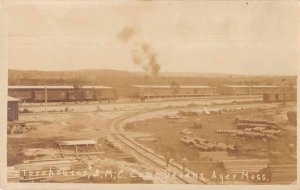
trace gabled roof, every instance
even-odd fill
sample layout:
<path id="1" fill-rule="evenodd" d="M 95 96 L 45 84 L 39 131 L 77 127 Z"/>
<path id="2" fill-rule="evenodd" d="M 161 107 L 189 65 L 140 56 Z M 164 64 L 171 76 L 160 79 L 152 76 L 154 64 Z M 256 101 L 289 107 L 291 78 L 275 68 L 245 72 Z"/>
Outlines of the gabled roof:
<path id="1" fill-rule="evenodd" d="M 40 85 L 36 86 L 8 86 L 8 89 L 45 89 L 45 86 L 43 85 Z M 109 89 L 112 87 L 102 86 L 82 86 L 79 88 L 88 89 Z M 46 86 L 47 89 L 74 89 L 74 87 L 72 86 Z"/>
<path id="2" fill-rule="evenodd" d="M 131 85 L 132 87 L 141 88 L 171 88 L 171 85 Z M 217 88 L 215 87 L 208 86 L 204 86 L 194 85 L 196 86 L 188 85 L 183 85 L 181 86 L 180 84 L 179 88 L 184 88 L 182 89 L 187 88 L 197 89 L 202 88 Z"/>
<path id="3" fill-rule="evenodd" d="M 80 88 L 89 89 L 110 89 L 113 87 L 103 86 L 83 86 Z"/>
<path id="4" fill-rule="evenodd" d="M 272 85 L 266 86 L 261 86 L 257 85 L 253 86 L 249 85 L 223 85 L 223 87 L 227 87 L 238 88 L 277 88 L 281 86 L 270 86 Z"/>
<path id="5" fill-rule="evenodd" d="M 20 102 L 22 100 L 9 96 L 7 98 L 8 103 L 9 102 Z"/>

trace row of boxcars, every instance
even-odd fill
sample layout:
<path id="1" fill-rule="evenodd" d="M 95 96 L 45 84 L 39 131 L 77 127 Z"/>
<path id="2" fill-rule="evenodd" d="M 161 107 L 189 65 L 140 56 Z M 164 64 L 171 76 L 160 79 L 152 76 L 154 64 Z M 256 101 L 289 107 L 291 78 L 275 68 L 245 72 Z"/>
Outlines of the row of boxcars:
<path id="1" fill-rule="evenodd" d="M 25 102 L 44 102 L 47 96 L 47 101 L 52 102 L 77 101 L 101 101 L 106 100 L 108 101 L 116 99 L 116 94 L 113 88 L 104 86 L 79 86 L 81 87 L 75 86 L 8 86 L 8 95 L 19 99 Z"/>
<path id="2" fill-rule="evenodd" d="M 231 85 L 226 85 L 214 87 L 210 86 L 202 86 L 196 85 L 192 86 L 180 85 L 132 85 L 121 89 L 104 86 L 8 86 L 8 95 L 26 102 L 40 102 L 45 101 L 47 95 L 47 101 L 91 101 L 95 100 L 97 101 L 108 100 L 108 101 L 117 99 L 117 95 L 120 97 L 137 98 L 141 100 L 149 99 L 183 97 L 196 97 L 219 96 L 261 95 L 264 95 L 262 99 L 266 102 L 287 101 L 296 101 L 296 87 L 280 86 L 253 86 Z"/>

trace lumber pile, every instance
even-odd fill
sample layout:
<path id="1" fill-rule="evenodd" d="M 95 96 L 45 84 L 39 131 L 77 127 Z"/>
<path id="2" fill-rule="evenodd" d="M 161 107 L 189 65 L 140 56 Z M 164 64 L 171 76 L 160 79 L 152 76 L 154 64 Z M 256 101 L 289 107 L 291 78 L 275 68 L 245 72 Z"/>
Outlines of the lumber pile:
<path id="1" fill-rule="evenodd" d="M 238 116 L 236 119 L 236 125 L 237 129 L 217 129 L 216 132 L 219 133 L 232 133 L 233 138 L 234 137 L 255 138 L 262 139 L 264 140 L 269 139 L 278 140 L 278 136 L 282 135 L 283 131 L 279 129 L 279 126 L 274 122 L 259 118 L 242 118 Z"/>
<path id="2" fill-rule="evenodd" d="M 237 117 L 235 121 L 238 129 L 253 128 L 261 127 L 267 129 L 278 129 L 279 127 L 277 123 L 260 118 L 245 118 Z"/>
<path id="3" fill-rule="evenodd" d="M 216 132 L 219 133 L 237 133 L 242 131 L 243 130 L 229 129 L 217 129 Z"/>

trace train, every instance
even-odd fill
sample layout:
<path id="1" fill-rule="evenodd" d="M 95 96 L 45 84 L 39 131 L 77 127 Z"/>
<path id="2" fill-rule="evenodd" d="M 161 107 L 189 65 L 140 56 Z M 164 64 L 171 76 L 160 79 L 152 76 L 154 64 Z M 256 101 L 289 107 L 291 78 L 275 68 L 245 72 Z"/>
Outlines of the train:
<path id="1" fill-rule="evenodd" d="M 270 102 L 270 98 L 265 97 L 280 97 L 279 101 L 296 101 L 297 87 L 281 86 L 249 86 L 227 85 L 211 87 L 213 86 L 205 86 L 165 85 L 131 85 L 129 86 L 120 88 L 116 88 L 104 86 L 8 86 L 8 95 L 12 97 L 17 98 L 25 102 L 44 102 L 46 98 L 48 102 L 87 101 L 111 101 L 116 100 L 120 97 L 125 97 L 133 99 L 138 99 L 142 101 L 149 99 L 163 98 L 167 99 L 180 98 L 184 97 L 187 98 L 203 97 L 224 96 L 239 96 L 244 95 L 262 96 L 263 101 Z"/>
<path id="2" fill-rule="evenodd" d="M 110 87 L 102 86 L 79 86 L 81 87 L 73 86 L 8 86 L 8 95 L 12 97 L 18 98 L 24 102 L 44 102 L 47 95 L 47 102 L 65 102 L 80 101 L 78 102 L 85 101 L 112 101 L 117 99 L 116 93 L 114 89 Z"/>

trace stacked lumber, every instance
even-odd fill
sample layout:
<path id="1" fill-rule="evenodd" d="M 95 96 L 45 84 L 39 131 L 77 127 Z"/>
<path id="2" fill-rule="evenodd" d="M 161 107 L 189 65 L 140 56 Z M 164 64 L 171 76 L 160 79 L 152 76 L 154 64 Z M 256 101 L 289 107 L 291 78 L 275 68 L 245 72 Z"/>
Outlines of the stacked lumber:
<path id="1" fill-rule="evenodd" d="M 272 129 L 276 129 L 278 128 L 271 125 L 265 124 L 249 123 L 237 123 L 237 125 L 236 125 L 238 129 L 253 128 L 261 127 L 262 128 Z"/>
<path id="2" fill-rule="evenodd" d="M 239 132 L 234 135 L 239 136 L 252 137 L 259 138 L 263 138 L 265 137 L 271 139 L 277 140 L 279 138 L 274 135 L 266 133 L 257 132 L 253 132 L 241 131 L 243 132 Z"/>
<path id="3" fill-rule="evenodd" d="M 261 138 L 265 138 L 277 140 L 279 138 L 275 135 L 279 135 L 281 134 L 281 130 L 262 130 L 256 131 L 249 128 L 247 128 L 243 130 L 229 129 L 217 129 L 216 132 L 219 133 L 233 133 L 233 136 L 242 137 L 250 137 Z"/>
<path id="4" fill-rule="evenodd" d="M 260 118 L 244 118 L 238 117 L 236 120 L 236 125 L 238 129 L 253 128 L 262 127 L 260 128 L 273 129 L 278 129 L 278 124 L 274 122 L 270 121 Z"/>
<path id="5" fill-rule="evenodd" d="M 235 133 L 240 132 L 243 130 L 229 129 L 217 129 L 217 131 L 215 132 L 220 133 Z"/>
<path id="6" fill-rule="evenodd" d="M 250 123 L 263 124 L 273 125 L 277 125 L 276 123 L 262 118 L 258 118 L 244 117 L 243 118 L 239 117 L 238 119 L 237 117 L 238 122 Z"/>

